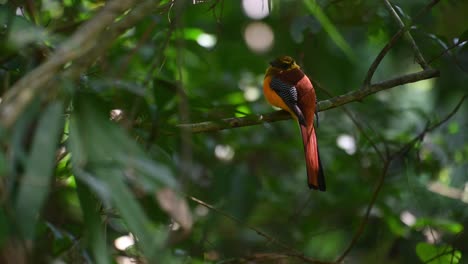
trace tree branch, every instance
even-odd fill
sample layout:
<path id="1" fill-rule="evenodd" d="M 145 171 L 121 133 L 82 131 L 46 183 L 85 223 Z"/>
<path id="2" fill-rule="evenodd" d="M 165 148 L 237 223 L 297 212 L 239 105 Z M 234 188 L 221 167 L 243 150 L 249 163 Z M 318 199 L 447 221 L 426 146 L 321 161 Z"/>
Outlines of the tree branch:
<path id="1" fill-rule="evenodd" d="M 354 247 L 359 239 L 363 233 L 367 224 L 371 211 L 376 201 L 382 187 L 385 179 L 388 172 L 389 166 L 391 162 L 391 159 L 385 161 L 382 171 L 377 184 L 372 195 L 371 201 L 369 203 L 363 218 L 359 225 L 358 229 L 352 239 L 348 246 L 344 251 L 340 257 L 336 261 L 336 263 L 341 263 L 344 259 Z"/>
<path id="2" fill-rule="evenodd" d="M 332 262 L 325 262 L 317 260 L 312 259 L 307 257 L 301 252 L 288 245 L 269 235 L 255 227 L 249 226 L 244 223 L 237 218 L 207 203 L 192 196 L 187 195 L 187 198 L 198 204 L 203 206 L 237 223 L 247 227 L 249 229 L 285 250 L 289 251 L 289 253 L 281 254 L 265 255 L 261 255 L 264 257 L 255 256 L 251 256 L 246 258 L 252 260 L 265 257 L 272 257 L 276 259 L 279 258 L 292 257 L 300 259 L 306 263 L 319 264 L 332 264 Z"/>
<path id="3" fill-rule="evenodd" d="M 121 20 L 116 22 L 114 21 L 126 11 L 134 6 L 139 1 L 131 0 L 116 0 L 108 2 L 100 12 L 89 21 L 80 26 L 78 30 L 58 47 L 48 60 L 27 74 L 22 78 L 6 93 L 0 106 L 0 122 L 6 127 L 11 126 L 25 108 L 40 91 L 44 92 L 53 89 L 56 78 L 58 72 L 62 70 L 64 65 L 71 61 L 77 60 L 70 68 L 65 71 L 65 76 L 78 76 L 98 57 L 95 55 L 100 55 L 111 42 L 116 37 L 124 30 L 136 22 L 143 16 L 153 9 L 149 8 L 150 5 L 156 6 L 157 1 L 145 1 L 141 3 L 125 17 Z M 102 41 L 103 36 L 112 37 Z M 105 31 L 110 25 L 113 25 L 110 30 Z M 106 32 L 102 36 L 102 32 Z"/>
<path id="4" fill-rule="evenodd" d="M 401 85 L 415 82 L 440 76 L 439 75 L 439 70 L 431 69 L 426 70 L 401 76 L 392 79 L 377 83 L 363 89 L 358 89 L 336 97 L 318 102 L 318 111 L 323 111 L 356 101 L 360 101 L 366 97 L 372 94 Z M 285 111 L 280 110 L 272 113 L 256 115 L 250 115 L 238 118 L 228 118 L 217 121 L 208 121 L 190 124 L 180 124 L 176 127 L 183 129 L 189 129 L 192 133 L 209 132 L 218 131 L 226 129 L 256 125 L 264 123 L 269 123 L 284 120 L 291 119 L 290 114 Z"/>
<path id="5" fill-rule="evenodd" d="M 357 230 L 348 246 L 337 260 L 336 262 L 339 263 L 343 261 L 344 259 L 354 247 L 364 231 L 370 215 L 370 212 L 374 205 L 380 192 L 383 185 L 385 179 L 388 173 L 389 166 L 394 159 L 400 156 L 408 151 L 413 147 L 416 142 L 421 141 L 426 134 L 434 130 L 439 127 L 453 117 L 457 113 L 464 101 L 468 96 L 465 94 L 451 112 L 448 114 L 441 120 L 432 125 L 426 127 L 425 129 L 388 157 L 384 164 L 382 171 L 375 189 L 374 189 L 371 200 L 368 205 L 366 212 Z"/>
<path id="6" fill-rule="evenodd" d="M 363 88 L 367 88 L 370 84 L 373 76 L 377 68 L 383 59 L 390 50 L 396 43 L 403 34 L 410 29 L 413 23 L 410 23 L 400 29 L 390 40 L 379 53 L 369 68 L 363 83 Z M 433 0 L 424 7 L 416 16 L 413 20 L 413 22 L 428 11 L 441 0 Z"/>
<path id="7" fill-rule="evenodd" d="M 424 69 L 428 69 L 429 67 L 421 53 L 414 39 L 409 31 L 404 31 L 405 36 L 411 45 L 415 54 L 416 60 L 420 66 Z M 404 29 L 405 25 L 391 4 L 388 0 L 384 0 L 385 7 L 386 7 L 389 12 L 394 18 L 398 24 L 400 28 L 400 29 Z"/>
<path id="8" fill-rule="evenodd" d="M 124 18 L 109 26 L 109 29 L 102 33 L 99 37 L 97 41 L 100 44 L 91 49 L 88 54 L 77 59 L 70 68 L 66 69 L 63 74 L 65 78 L 70 78 L 74 79 L 78 77 L 99 57 L 112 45 L 114 39 L 136 24 L 141 18 L 154 11 L 158 6 L 158 1 L 152 0 L 147 0 L 141 2 L 128 13 Z"/>
<path id="9" fill-rule="evenodd" d="M 92 19 L 83 25 L 67 40 L 62 43 L 47 61 L 27 74 L 22 78 L 5 94 L 3 103 L 1 104 L 0 117 L 3 124 L 7 127 L 11 125 L 26 106 L 35 96 L 39 89 L 45 89 L 49 86 L 45 85 L 51 80 L 64 64 L 81 56 L 90 50 L 96 43 L 97 36 L 123 12 L 128 9 L 134 4 L 135 0 L 122 0 L 118 1 L 111 1 Z"/>

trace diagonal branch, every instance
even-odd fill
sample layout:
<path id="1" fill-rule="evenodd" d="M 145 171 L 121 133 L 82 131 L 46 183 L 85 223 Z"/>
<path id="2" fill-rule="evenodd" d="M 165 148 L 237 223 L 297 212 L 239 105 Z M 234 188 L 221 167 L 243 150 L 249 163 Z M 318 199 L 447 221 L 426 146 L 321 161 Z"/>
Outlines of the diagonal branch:
<path id="1" fill-rule="evenodd" d="M 416 60 L 420 66 L 424 69 L 428 69 L 429 67 L 421 53 L 414 39 L 409 31 L 404 31 L 405 36 L 411 45 L 415 54 Z M 398 24 L 400 28 L 400 29 L 404 29 L 405 25 L 389 1 L 390 0 L 384 0 L 385 7 L 386 7 L 389 12 L 394 18 Z"/>
<path id="2" fill-rule="evenodd" d="M 416 20 L 421 16 L 427 12 L 441 0 L 433 0 L 427 4 L 414 18 L 412 23 L 409 23 L 403 27 L 396 33 L 394 35 L 379 53 L 369 68 L 363 83 L 363 88 L 367 88 L 370 84 L 373 76 L 377 68 L 380 64 L 383 59 L 390 50 L 396 43 L 403 34 L 408 31 Z"/>
<path id="3" fill-rule="evenodd" d="M 401 76 L 392 79 L 377 83 L 363 89 L 358 89 L 336 97 L 318 102 L 318 111 L 323 111 L 356 101 L 360 101 L 366 97 L 375 93 L 401 85 L 415 82 L 440 76 L 439 75 L 439 70 L 431 69 L 426 70 Z M 249 115 L 245 117 L 235 118 L 228 118 L 217 121 L 207 121 L 199 123 L 185 124 L 180 124 L 176 127 L 183 129 L 189 129 L 192 133 L 211 132 L 240 127 L 251 126 L 261 124 L 266 122 L 269 123 L 284 120 L 291 119 L 291 116 L 286 111 L 277 111 L 272 113 L 256 115 Z"/>
<path id="4" fill-rule="evenodd" d="M 371 199 L 367 207 L 366 211 L 362 220 L 360 223 L 358 228 L 356 232 L 348 246 L 335 262 L 340 264 L 344 259 L 354 247 L 364 231 L 366 226 L 369 219 L 370 213 L 376 201 L 388 172 L 389 166 L 391 162 L 391 159 L 385 161 L 382 171 L 372 195 Z"/>
<path id="5" fill-rule="evenodd" d="M 275 254 L 275 259 L 279 258 L 288 257 L 293 257 L 301 260 L 306 263 L 319 264 L 333 264 L 330 262 L 326 262 L 312 259 L 307 257 L 301 252 L 271 236 L 266 233 L 255 227 L 249 226 L 247 225 L 237 218 L 217 208 L 212 205 L 205 202 L 192 196 L 187 195 L 187 198 L 198 204 L 203 206 L 239 224 L 246 226 L 249 229 L 255 232 L 269 241 L 275 244 L 280 247 L 284 250 L 288 251 L 288 253 L 282 254 Z"/>
<path id="6" fill-rule="evenodd" d="M 358 229 L 354 235 L 351 241 L 347 247 L 337 260 L 336 263 L 341 263 L 344 259 L 354 247 L 359 239 L 363 233 L 367 224 L 370 214 L 370 212 L 374 205 L 380 192 L 383 185 L 385 179 L 388 173 L 389 166 L 394 159 L 400 156 L 408 151 L 413 147 L 416 142 L 421 141 L 426 134 L 434 130 L 439 127 L 453 117 L 457 113 L 464 101 L 468 96 L 468 95 L 464 95 L 460 100 L 451 112 L 445 116 L 442 120 L 431 125 L 426 127 L 425 129 L 388 157 L 384 164 L 382 171 L 377 184 L 373 192 L 371 200 L 369 203 L 365 214 L 359 225 Z"/>
<path id="7" fill-rule="evenodd" d="M 27 74 L 17 82 L 4 96 L 0 111 L 0 117 L 3 124 L 8 127 L 12 124 L 27 105 L 36 95 L 40 89 L 47 89 L 47 83 L 53 79 L 58 71 L 68 62 L 80 57 L 89 51 L 97 44 L 96 40 L 99 34 L 120 15 L 126 10 L 132 7 L 136 0 L 121 0 L 108 2 L 102 10 L 92 19 L 84 24 L 68 39 L 61 44 L 48 60 Z"/>
<path id="8" fill-rule="evenodd" d="M 117 0 L 109 1 L 92 19 L 80 26 L 78 30 L 60 45 L 52 55 L 42 64 L 27 74 L 22 78 L 6 93 L 0 106 L 0 121 L 3 126 L 8 127 L 12 125 L 25 108 L 39 92 L 47 92 L 53 90 L 57 83 L 57 73 L 62 71 L 65 64 L 73 61 L 72 65 L 64 71 L 62 75 L 68 78 L 76 78 L 108 48 L 114 39 L 137 22 L 143 17 L 157 8 L 159 1 L 155 0 L 138 1 L 132 0 Z M 118 21 L 115 20 L 123 15 L 128 9 L 132 9 L 123 18 Z"/>

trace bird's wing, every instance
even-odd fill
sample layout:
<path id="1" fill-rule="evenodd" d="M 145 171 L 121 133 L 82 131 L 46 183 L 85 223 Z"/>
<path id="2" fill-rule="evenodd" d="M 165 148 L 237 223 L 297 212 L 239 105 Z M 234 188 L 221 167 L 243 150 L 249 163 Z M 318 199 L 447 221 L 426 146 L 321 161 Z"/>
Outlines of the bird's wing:
<path id="1" fill-rule="evenodd" d="M 291 111 L 295 113 L 298 120 L 301 125 L 306 126 L 304 116 L 297 103 L 298 101 L 298 94 L 295 86 L 294 85 L 290 85 L 280 80 L 279 78 L 273 77 L 270 82 L 270 86 L 278 95 L 290 109 Z"/>

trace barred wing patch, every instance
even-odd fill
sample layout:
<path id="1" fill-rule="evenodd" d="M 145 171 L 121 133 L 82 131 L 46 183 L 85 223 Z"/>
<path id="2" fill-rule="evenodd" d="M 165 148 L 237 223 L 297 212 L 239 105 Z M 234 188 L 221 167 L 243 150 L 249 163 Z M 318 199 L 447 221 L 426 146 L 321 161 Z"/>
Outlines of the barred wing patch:
<path id="1" fill-rule="evenodd" d="M 284 83 L 284 82 L 277 78 L 273 77 L 270 82 L 270 86 L 279 96 L 285 103 L 295 114 L 300 124 L 306 126 L 304 117 L 301 110 L 300 109 L 297 104 L 298 100 L 298 95 L 297 90 L 295 86 Z"/>

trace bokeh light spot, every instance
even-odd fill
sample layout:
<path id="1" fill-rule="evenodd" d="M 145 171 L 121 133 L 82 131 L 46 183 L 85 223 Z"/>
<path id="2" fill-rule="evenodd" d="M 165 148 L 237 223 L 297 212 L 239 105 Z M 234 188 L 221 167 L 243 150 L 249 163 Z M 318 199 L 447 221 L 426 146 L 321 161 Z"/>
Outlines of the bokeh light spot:
<path id="1" fill-rule="evenodd" d="M 264 18 L 269 15 L 270 11 L 269 9 L 268 2 L 270 0 L 243 0 L 242 3 L 242 7 L 244 11 L 244 12 L 248 17 L 252 19 L 259 20 Z"/>
<path id="2" fill-rule="evenodd" d="M 400 215 L 400 220 L 405 224 L 408 226 L 412 226 L 414 225 L 416 221 L 416 217 L 410 212 L 405 210 Z"/>
<path id="3" fill-rule="evenodd" d="M 117 238 L 116 240 L 115 238 L 114 244 L 115 248 L 116 248 L 123 251 L 132 246 L 136 243 L 132 234 L 128 234 L 130 235 L 125 235 Z"/>
<path id="4" fill-rule="evenodd" d="M 345 134 L 341 134 L 343 135 L 339 135 L 336 141 L 337 142 L 337 146 L 342 149 L 348 154 L 351 155 L 355 153 L 356 151 L 356 146 L 354 138 L 352 136 Z"/>
<path id="5" fill-rule="evenodd" d="M 199 45 L 203 47 L 208 49 L 212 48 L 216 45 L 217 41 L 217 40 L 216 36 L 210 34 L 204 33 L 203 33 L 199 35 L 196 40 Z"/>
<path id="6" fill-rule="evenodd" d="M 246 86 L 244 89 L 244 97 L 246 101 L 252 102 L 258 100 L 261 94 L 259 88 L 255 86 Z"/>
<path id="7" fill-rule="evenodd" d="M 248 47 L 253 51 L 257 53 L 264 53 L 270 50 L 273 44 L 274 40 L 274 34 L 270 26 L 265 23 L 261 22 L 253 22 L 248 24 L 244 32 L 244 38 Z"/>
<path id="8" fill-rule="evenodd" d="M 233 148 L 231 146 L 227 145 L 217 145 L 215 148 L 215 156 L 219 159 L 225 161 L 229 161 L 233 159 L 235 153 Z"/>

